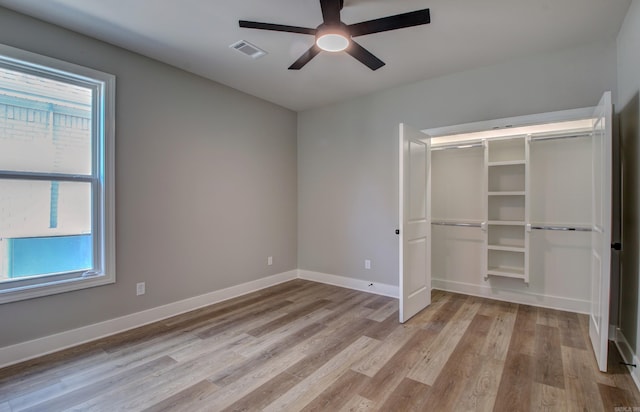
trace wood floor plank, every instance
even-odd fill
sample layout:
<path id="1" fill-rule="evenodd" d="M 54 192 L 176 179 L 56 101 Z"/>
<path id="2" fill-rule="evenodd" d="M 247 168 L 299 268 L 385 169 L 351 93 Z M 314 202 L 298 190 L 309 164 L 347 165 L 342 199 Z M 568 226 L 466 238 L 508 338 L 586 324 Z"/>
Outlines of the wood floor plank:
<path id="1" fill-rule="evenodd" d="M 568 312 L 557 311 L 558 326 L 561 333 L 562 345 L 573 347 L 579 349 L 587 349 L 586 343 L 582 336 L 582 332 L 579 320 L 577 314 Z"/>
<path id="2" fill-rule="evenodd" d="M 151 360 L 159 358 L 174 350 L 185 347 L 200 341 L 198 337 L 187 334 L 177 334 L 176 336 L 168 337 L 160 340 L 152 339 L 156 344 L 142 347 L 138 352 L 128 349 L 122 352 L 112 352 L 110 357 L 95 367 L 91 368 L 84 368 L 66 374 L 60 378 L 66 385 L 72 388 L 83 385 L 89 381 L 100 380 L 108 377 L 117 375 L 129 370 L 145 364 Z"/>
<path id="3" fill-rule="evenodd" d="M 363 397 L 372 400 L 377 404 L 381 404 L 392 394 L 421 356 L 423 350 L 429 347 L 438 335 L 439 331 L 420 329 L 406 342 L 372 378 L 359 392 Z"/>
<path id="4" fill-rule="evenodd" d="M 617 408 L 627 408 L 638 407 L 638 405 L 633 404 L 626 390 L 614 387 L 608 385 L 598 384 L 599 392 L 601 397 L 604 410 L 607 411 L 615 410 Z"/>
<path id="5" fill-rule="evenodd" d="M 334 310 L 339 307 L 353 303 L 360 302 L 366 300 L 370 302 L 368 294 L 364 294 L 358 291 L 350 289 L 342 288 L 336 288 L 336 290 L 329 295 L 324 297 L 332 302 L 325 307 L 330 310 Z"/>
<path id="6" fill-rule="evenodd" d="M 180 362 L 187 361 L 209 352 L 213 349 L 218 350 L 233 350 L 241 345 L 245 345 L 257 339 L 244 333 L 247 329 L 258 325 L 277 317 L 282 316 L 280 313 L 271 313 L 256 319 L 237 324 L 236 327 L 206 339 L 200 339 L 185 345 L 173 348 L 166 352 L 168 355 Z"/>
<path id="7" fill-rule="evenodd" d="M 423 320 L 419 319 L 423 328 L 433 330 L 437 332 L 441 331 L 450 321 L 453 317 L 460 309 L 466 301 L 466 297 L 459 295 L 452 295 L 449 299 L 445 301 L 440 310 L 438 310 L 432 314 L 429 318 Z"/>
<path id="8" fill-rule="evenodd" d="M 432 318 L 438 314 L 446 304 L 450 301 L 451 295 L 445 294 L 440 291 L 432 291 L 432 303 L 427 307 L 414 316 L 404 324 L 408 326 L 424 327 L 430 322 Z"/>
<path id="9" fill-rule="evenodd" d="M 51 384 L 29 392 L 21 396 L 14 397 L 8 402 L 12 410 L 26 410 L 32 406 L 55 397 L 59 395 L 71 392 L 71 390 L 62 382 L 58 380 L 53 380 Z M 38 407 L 34 409 L 38 411 L 43 409 Z"/>
<path id="10" fill-rule="evenodd" d="M 382 295 L 378 296 L 373 300 L 368 303 L 367 303 L 366 307 L 374 310 L 379 309 L 387 304 L 388 304 L 396 300 L 386 296 L 380 296 Z"/>
<path id="11" fill-rule="evenodd" d="M 492 317 L 496 317 L 502 314 L 511 314 L 515 316 L 518 310 L 518 305 L 514 303 L 502 301 L 493 300 L 489 299 L 482 299 L 482 306 L 478 313 L 487 316 Z"/>
<path id="12" fill-rule="evenodd" d="M 584 351 L 567 346 L 561 347 L 563 361 L 565 380 L 565 388 L 567 399 L 567 411 L 583 411 L 598 408 L 601 403 L 598 386 L 589 365 L 585 363 L 582 356 Z"/>
<path id="13" fill-rule="evenodd" d="M 458 411 L 466 411 L 487 412 L 493 410 L 504 366 L 504 361 L 495 359 L 490 357 L 485 357 L 480 364 L 482 364 L 477 373 L 468 380 L 466 385 L 453 410 Z"/>
<path id="14" fill-rule="evenodd" d="M 177 363 L 174 359 L 164 356 L 141 365 L 111 377 L 95 381 L 87 381 L 92 383 L 83 386 L 72 391 L 58 390 L 54 396 L 46 397 L 37 392 L 37 402 L 24 403 L 20 404 L 16 401 L 12 401 L 12 408 L 28 411 L 59 410 L 63 410 L 84 402 L 94 397 L 103 391 L 105 387 L 128 385 L 133 384 L 137 381 L 152 375 L 168 369 Z"/>
<path id="15" fill-rule="evenodd" d="M 49 381 L 65 375 L 69 370 L 88 369 L 99 364 L 110 356 L 95 342 L 90 342 L 84 344 L 3 368 L 0 368 L 0 386 L 8 393 L 18 392 L 22 388 L 28 391 L 30 387 L 36 387 L 40 384 L 47 385 Z M 0 391 L 0 403 L 5 399 Z"/>
<path id="16" fill-rule="evenodd" d="M 143 412 L 168 412 L 186 409 L 195 403 L 219 390 L 220 388 L 209 381 L 205 379 L 187 388 L 182 390 L 171 396 L 143 410 Z"/>
<path id="17" fill-rule="evenodd" d="M 377 309 L 368 316 L 367 317 L 372 320 L 379 322 L 382 322 L 389 317 L 398 311 L 398 300 L 391 300 L 384 305 Z"/>
<path id="18" fill-rule="evenodd" d="M 534 368 L 533 357 L 515 350 L 508 354 L 503 370 L 494 408 L 495 412 L 508 411 L 524 410 L 531 402 L 533 382 L 531 378 Z"/>
<path id="19" fill-rule="evenodd" d="M 368 356 L 363 358 L 352 366 L 352 370 L 361 374 L 372 377 L 402 348 L 404 344 L 412 338 L 417 333 L 418 329 L 414 327 L 408 327 L 397 323 L 395 328 L 391 334 Z M 364 335 L 370 337 L 368 333 Z"/>
<path id="20" fill-rule="evenodd" d="M 467 300 L 459 310 L 444 327 L 441 332 L 428 349 L 423 352 L 420 359 L 407 375 L 407 377 L 430 386 L 432 386 L 460 340 L 469 326 L 480 307 L 480 303 L 472 300 Z"/>
<path id="21" fill-rule="evenodd" d="M 285 325 L 309 314 L 327 305 L 329 301 L 325 299 L 320 299 L 298 307 L 292 308 L 291 312 L 286 315 L 287 316 L 280 317 L 265 324 L 250 330 L 246 333 L 255 337 L 260 337 L 275 330 L 280 328 Z"/>
<path id="22" fill-rule="evenodd" d="M 564 377 L 560 337 L 560 331 L 555 327 L 537 324 L 535 328 L 536 330 L 534 363 L 535 361 L 535 376 L 534 380 L 538 383 L 562 389 L 564 389 Z"/>
<path id="23" fill-rule="evenodd" d="M 331 360 L 335 356 L 361 337 L 374 321 L 367 319 L 360 319 L 333 330 L 328 327 L 316 337 L 312 339 L 306 344 L 302 345 L 301 350 L 308 355 L 304 359 L 297 363 L 287 370 L 287 372 L 301 378 L 305 378 L 312 374 L 320 367 Z"/>
<path id="24" fill-rule="evenodd" d="M 179 363 L 172 368 L 154 375 L 152 379 L 138 380 L 135 384 L 125 385 L 117 385 L 110 390 L 104 389 L 96 396 L 87 401 L 73 407 L 72 410 L 87 411 L 102 411 L 106 404 L 111 411 L 122 410 L 139 410 L 155 404 L 192 386 L 224 367 L 225 364 L 233 364 L 243 359 L 231 351 L 223 351 L 217 353 L 207 354 L 199 358 L 183 363 Z"/>
<path id="25" fill-rule="evenodd" d="M 503 311 L 504 306 L 499 306 L 496 310 L 490 311 L 479 311 L 478 314 L 489 314 L 494 317 L 494 321 L 481 352 L 483 356 L 489 357 L 503 362 L 506 358 L 512 334 L 516 319 L 516 311 Z"/>
<path id="26" fill-rule="evenodd" d="M 357 392 L 364 385 L 368 378 L 364 375 L 352 370 L 347 370 L 339 377 L 324 391 L 303 408 L 301 411 L 306 412 L 336 411 L 340 409 L 348 403 L 352 395 Z"/>
<path id="27" fill-rule="evenodd" d="M 322 284 L 318 284 L 314 285 L 309 285 L 309 287 L 298 290 L 288 296 L 287 299 L 295 303 L 300 304 L 305 304 L 311 301 L 317 300 L 321 297 L 326 298 L 334 293 L 339 293 L 340 288 L 332 285 Z"/>
<path id="28" fill-rule="evenodd" d="M 429 409 L 442 411 L 453 410 L 467 384 L 473 379 L 481 367 L 481 351 L 493 323 L 493 319 L 484 315 L 476 314 L 446 363 L 434 382 L 427 400 Z"/>
<path id="29" fill-rule="evenodd" d="M 369 314 L 373 309 L 366 308 L 366 304 L 370 301 L 371 297 L 366 294 L 361 293 L 361 294 L 353 296 L 351 299 L 338 302 L 329 303 L 326 308 L 334 312 L 322 321 L 326 324 L 333 324 L 341 319 L 353 319 L 358 316 L 353 316 L 353 312 L 358 308 L 365 307 Z M 346 315 L 348 314 L 352 314 L 348 317 Z"/>
<path id="30" fill-rule="evenodd" d="M 227 314 L 237 311 L 243 311 L 255 304 L 260 304 L 276 300 L 284 300 L 295 291 L 307 289 L 309 286 L 304 281 L 300 282 L 294 279 L 294 281 L 283 283 L 270 288 L 255 292 L 202 308 L 164 320 L 162 323 L 168 327 L 178 327 L 184 330 L 188 330 L 192 324 L 216 319 Z"/>
<path id="31" fill-rule="evenodd" d="M 302 379 L 285 371 L 280 373 L 252 391 L 226 408 L 221 411 L 224 412 L 257 411 L 261 410 L 266 406 L 274 401 L 301 381 Z"/>
<path id="32" fill-rule="evenodd" d="M 365 412 L 374 410 L 375 406 L 374 402 L 361 396 L 355 395 L 337 412 Z"/>
<path id="33" fill-rule="evenodd" d="M 431 305 L 404 324 L 399 324 L 396 299 L 298 279 L 37 359 L 0 370 L 0 412 L 37 411 L 201 411 L 322 410 L 341 411 L 395 410 L 473 411 L 540 410 L 551 411 L 611 411 L 613 407 L 640 407 L 640 393 L 613 344 L 610 348 L 608 373 L 599 372 L 588 338 L 589 316 L 433 290 Z"/>
<path id="34" fill-rule="evenodd" d="M 426 400 L 429 394 L 431 388 L 427 385 L 413 380 L 409 378 L 404 378 L 398 387 L 380 408 L 381 411 L 389 411 L 420 412 L 426 410 L 424 406 Z"/>
<path id="35" fill-rule="evenodd" d="M 535 356 L 535 337 L 537 318 L 537 308 L 526 305 L 520 305 L 517 312 L 516 319 L 509 346 L 509 351 L 517 351 L 520 353 L 532 356 Z"/>
<path id="36" fill-rule="evenodd" d="M 565 392 L 564 390 L 554 386 L 551 386 L 536 382 L 534 382 L 533 385 L 531 398 L 532 402 L 530 409 L 532 411 L 553 411 L 562 412 L 567 411 L 567 406 Z"/>
<path id="37" fill-rule="evenodd" d="M 218 411 L 228 407 L 264 385 L 274 377 L 279 375 L 292 365 L 301 360 L 305 355 L 295 347 L 276 358 L 270 359 L 269 361 L 250 371 L 232 384 L 221 388 L 209 396 L 206 396 L 194 402 L 185 408 L 181 408 L 180 412 L 201 411 Z"/>
<path id="38" fill-rule="evenodd" d="M 263 409 L 266 412 L 273 412 L 287 410 L 298 410 L 305 406 L 326 389 L 345 371 L 350 367 L 352 363 L 361 357 L 366 355 L 380 342 L 365 336 L 362 336 L 352 344 L 335 356 L 328 362 L 323 365 L 314 372 L 273 402 Z"/>
<path id="39" fill-rule="evenodd" d="M 559 327 L 558 317 L 557 316 L 556 311 L 546 308 L 538 308 L 538 313 L 537 324 L 552 327 Z"/>
<path id="40" fill-rule="evenodd" d="M 253 339 L 248 339 L 235 345 L 232 349 L 237 353 L 246 357 L 250 357 L 266 350 L 271 346 L 285 340 L 288 336 L 297 332 L 311 324 L 321 324 L 322 319 L 332 312 L 322 308 L 301 317 L 297 318 L 288 323 L 283 324 L 281 327 L 259 337 L 255 337 L 248 335 Z"/>
<path id="41" fill-rule="evenodd" d="M 398 326 L 399 322 L 399 311 L 394 311 L 385 319 L 369 328 L 364 334 L 374 339 L 382 340 L 386 339 L 389 334 Z"/>
<path id="42" fill-rule="evenodd" d="M 519 306 L 513 331 L 494 406 L 494 411 L 519 410 L 526 408 L 531 404 L 533 385 L 535 346 L 535 334 L 537 319 L 537 308 L 525 305 Z"/>
<path id="43" fill-rule="evenodd" d="M 293 304 L 293 302 L 284 299 L 283 301 L 273 302 L 266 305 L 256 305 L 249 311 L 245 311 L 228 316 L 217 322 L 212 326 L 208 327 L 204 330 L 200 330 L 197 334 L 200 338 L 205 339 L 224 332 L 229 329 L 234 327 L 239 322 L 254 318 L 265 312 L 278 310 Z"/>
<path id="44" fill-rule="evenodd" d="M 314 335 L 326 327 L 319 323 L 314 323 L 295 332 L 283 339 L 273 344 L 265 350 L 254 355 L 248 358 L 241 363 L 224 369 L 210 376 L 210 380 L 218 386 L 226 386 L 240 379 L 251 371 L 259 367 L 273 359 L 278 357 L 297 345 Z"/>

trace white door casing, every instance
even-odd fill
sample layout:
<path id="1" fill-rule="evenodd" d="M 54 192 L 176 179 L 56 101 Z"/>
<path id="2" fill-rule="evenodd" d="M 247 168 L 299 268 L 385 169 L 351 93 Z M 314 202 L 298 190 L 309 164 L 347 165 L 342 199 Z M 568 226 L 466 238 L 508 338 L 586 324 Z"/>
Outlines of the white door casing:
<path id="1" fill-rule="evenodd" d="M 592 171 L 592 212 L 591 289 L 589 327 L 589 335 L 600 371 L 606 372 L 608 347 L 611 249 L 611 211 L 612 189 L 612 112 L 611 93 L 607 91 L 594 111 L 594 121 L 592 141 L 593 158 Z"/>
<path id="2" fill-rule="evenodd" d="M 431 300 L 431 230 L 430 217 L 431 213 L 430 194 L 431 179 L 430 174 L 430 136 L 400 123 L 399 150 L 399 223 L 400 227 L 399 248 L 399 317 L 402 324 L 430 304 Z"/>

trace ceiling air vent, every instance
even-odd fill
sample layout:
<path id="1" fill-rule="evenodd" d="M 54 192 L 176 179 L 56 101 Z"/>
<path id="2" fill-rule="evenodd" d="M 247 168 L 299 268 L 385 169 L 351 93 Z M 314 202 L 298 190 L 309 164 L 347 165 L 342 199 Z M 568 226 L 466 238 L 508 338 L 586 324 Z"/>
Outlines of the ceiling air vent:
<path id="1" fill-rule="evenodd" d="M 244 40 L 241 40 L 237 42 L 229 46 L 229 47 L 234 49 L 254 59 L 259 58 L 267 54 L 267 52 L 248 42 Z"/>

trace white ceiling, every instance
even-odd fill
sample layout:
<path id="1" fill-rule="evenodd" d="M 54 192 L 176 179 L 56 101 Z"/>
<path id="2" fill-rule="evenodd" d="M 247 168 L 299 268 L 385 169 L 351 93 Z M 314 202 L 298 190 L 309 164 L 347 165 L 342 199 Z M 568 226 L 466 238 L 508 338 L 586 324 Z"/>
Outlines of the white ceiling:
<path id="1" fill-rule="evenodd" d="M 238 28 L 239 19 L 315 28 L 323 21 L 318 0 L 0 0 L 0 5 L 105 41 L 173 65 L 294 110 L 305 110 L 394 86 L 490 64 L 525 55 L 552 51 L 615 38 L 631 0 L 343 0 L 342 21 L 349 24 L 430 7 L 432 24 L 358 37 L 358 42 L 387 64 L 375 73 L 345 53 L 321 53 L 300 71 L 286 70 L 315 40 L 312 36 Z M 267 51 L 267 56 L 255 60 L 227 47 L 242 38 Z"/>

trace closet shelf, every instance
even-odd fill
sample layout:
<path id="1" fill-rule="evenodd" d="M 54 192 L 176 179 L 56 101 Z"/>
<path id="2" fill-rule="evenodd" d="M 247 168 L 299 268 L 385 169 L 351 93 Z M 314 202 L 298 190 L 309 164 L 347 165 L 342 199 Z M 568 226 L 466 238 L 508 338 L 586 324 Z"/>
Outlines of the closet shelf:
<path id="1" fill-rule="evenodd" d="M 497 166 L 504 166 L 521 165 L 525 165 L 525 161 L 524 159 L 522 160 L 517 160 L 499 161 L 495 161 L 489 162 L 486 164 L 490 167 Z"/>
<path id="2" fill-rule="evenodd" d="M 522 247 L 508 246 L 496 245 L 488 245 L 488 250 L 504 251 L 509 252 L 517 252 L 524 253 L 526 248 Z"/>
<path id="3" fill-rule="evenodd" d="M 497 225 L 508 226 L 524 226 L 526 222 L 522 221 L 515 221 L 495 220 L 489 220 L 491 221 L 487 221 L 488 225 L 494 225 L 499 226 Z"/>
<path id="4" fill-rule="evenodd" d="M 492 191 L 488 192 L 489 197 L 490 196 L 525 196 L 525 191 Z"/>
<path id="5" fill-rule="evenodd" d="M 525 275 L 523 268 L 505 267 L 489 267 L 486 275 L 491 275 L 521 279 L 524 279 Z"/>

